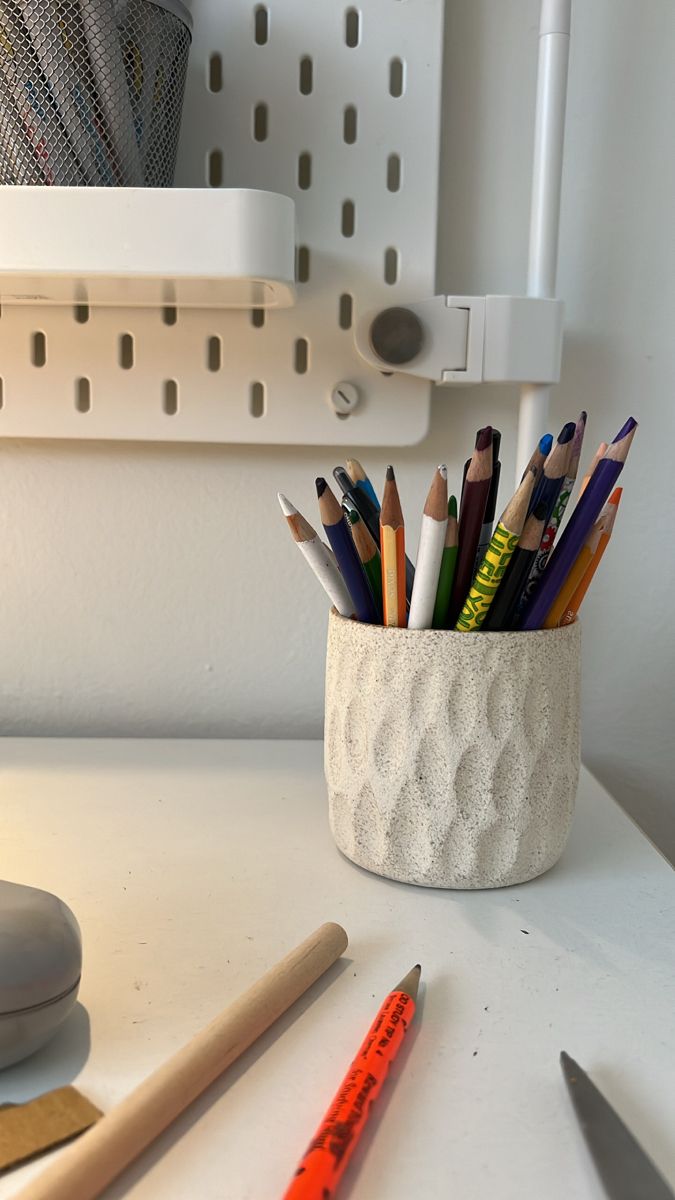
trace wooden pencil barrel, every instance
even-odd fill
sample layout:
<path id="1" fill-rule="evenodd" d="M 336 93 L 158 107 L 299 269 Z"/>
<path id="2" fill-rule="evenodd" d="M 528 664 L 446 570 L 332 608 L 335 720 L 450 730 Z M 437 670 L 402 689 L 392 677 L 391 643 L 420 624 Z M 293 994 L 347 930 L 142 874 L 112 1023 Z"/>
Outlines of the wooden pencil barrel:
<path id="1" fill-rule="evenodd" d="M 367 625 L 342 617 L 332 610 L 329 622 L 326 680 L 325 765 L 331 829 L 338 848 L 356 864 L 394 880 L 429 886 L 465 889 L 505 886 L 530 880 L 552 867 L 565 847 L 572 819 L 580 762 L 580 684 L 581 634 L 578 622 L 560 629 L 526 632 L 465 632 L 399 629 Z"/>

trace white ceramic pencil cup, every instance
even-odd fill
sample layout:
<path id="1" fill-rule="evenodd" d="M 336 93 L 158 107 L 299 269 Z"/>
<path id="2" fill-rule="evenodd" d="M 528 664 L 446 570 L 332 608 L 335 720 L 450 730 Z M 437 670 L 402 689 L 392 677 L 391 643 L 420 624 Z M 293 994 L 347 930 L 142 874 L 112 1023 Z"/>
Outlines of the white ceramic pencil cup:
<path id="1" fill-rule="evenodd" d="M 566 845 L 574 806 L 580 763 L 580 628 L 578 622 L 552 631 L 476 633 L 382 628 L 340 617 L 334 609 L 330 613 L 326 675 L 325 764 L 331 829 L 338 848 L 356 864 L 397 881 L 462 890 L 504 886 L 531 880 L 554 865 Z"/>

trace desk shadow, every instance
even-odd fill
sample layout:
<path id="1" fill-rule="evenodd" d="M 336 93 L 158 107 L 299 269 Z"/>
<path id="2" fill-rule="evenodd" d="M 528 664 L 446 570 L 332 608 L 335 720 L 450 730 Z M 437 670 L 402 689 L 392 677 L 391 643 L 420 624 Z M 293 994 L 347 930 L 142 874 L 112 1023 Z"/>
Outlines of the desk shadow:
<path id="1" fill-rule="evenodd" d="M 252 1066 L 321 996 L 347 968 L 353 965 L 353 959 L 342 957 L 281 1017 L 219 1078 L 178 1117 L 161 1136 L 154 1141 L 135 1163 L 131 1164 L 105 1192 L 106 1200 L 123 1200 L 135 1184 L 198 1122 L 205 1112 L 225 1094 Z M 289 1163 L 289 1173 L 295 1164 Z"/>
<path id="2" fill-rule="evenodd" d="M 81 1003 L 77 1003 L 60 1029 L 50 1041 L 29 1057 L 0 1072 L 0 1103 L 20 1103 L 30 1100 L 43 1093 L 70 1084 L 79 1075 L 89 1056 L 91 1044 L 90 1022 L 88 1012 Z"/>

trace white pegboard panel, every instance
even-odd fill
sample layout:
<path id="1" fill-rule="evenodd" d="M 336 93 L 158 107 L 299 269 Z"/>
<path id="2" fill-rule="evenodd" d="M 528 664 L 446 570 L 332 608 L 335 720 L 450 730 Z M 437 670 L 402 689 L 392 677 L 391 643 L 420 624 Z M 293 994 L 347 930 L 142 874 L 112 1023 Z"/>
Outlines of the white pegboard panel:
<path id="1" fill-rule="evenodd" d="M 309 444 L 411 444 L 424 436 L 429 421 L 430 385 L 422 380 L 378 374 L 355 351 L 352 326 L 361 310 L 433 294 L 435 265 L 443 0 L 365 0 L 357 7 L 329 0 L 268 0 L 193 0 L 195 28 L 176 182 L 180 186 L 258 187 L 291 195 L 297 206 L 298 301 L 293 309 L 269 312 L 5 306 L 0 324 L 1 436 Z M 335 383 L 355 383 L 361 399 L 354 414 L 338 418 L 327 402 Z"/>

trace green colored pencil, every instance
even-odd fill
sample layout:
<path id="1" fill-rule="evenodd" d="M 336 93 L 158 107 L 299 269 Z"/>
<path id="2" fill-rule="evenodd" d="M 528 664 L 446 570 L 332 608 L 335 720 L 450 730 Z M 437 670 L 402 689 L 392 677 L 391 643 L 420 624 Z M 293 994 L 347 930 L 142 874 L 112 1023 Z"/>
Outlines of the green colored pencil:
<path id="1" fill-rule="evenodd" d="M 355 546 L 372 590 L 379 619 L 382 620 L 383 609 L 382 586 L 382 574 L 380 553 L 376 543 L 358 512 L 354 509 L 348 509 L 347 514 Z"/>
<path id="2" fill-rule="evenodd" d="M 458 549 L 458 537 L 457 504 L 456 498 L 453 494 L 448 501 L 448 522 L 443 551 L 436 598 L 433 616 L 432 627 L 436 629 L 447 628 L 449 603 L 454 579 Z"/>

